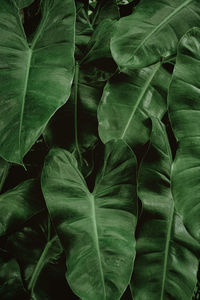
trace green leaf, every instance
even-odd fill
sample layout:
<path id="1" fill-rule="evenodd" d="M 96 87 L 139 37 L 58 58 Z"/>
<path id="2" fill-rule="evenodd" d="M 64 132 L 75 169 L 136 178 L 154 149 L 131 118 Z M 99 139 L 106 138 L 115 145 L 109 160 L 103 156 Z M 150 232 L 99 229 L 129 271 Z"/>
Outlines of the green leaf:
<path id="1" fill-rule="evenodd" d="M 151 130 L 151 125 L 150 116 L 156 116 L 162 118 L 166 110 L 167 87 L 168 87 L 170 77 L 167 71 L 160 67 L 159 63 L 150 67 L 134 71 L 128 75 L 121 73 L 113 77 L 105 86 L 101 101 L 98 109 L 99 131 L 100 137 L 104 143 L 113 138 L 119 138 L 123 139 L 132 147 L 146 143 L 149 138 Z"/>
<path id="2" fill-rule="evenodd" d="M 70 95 L 70 90 L 73 76 L 74 54 L 74 21 L 75 17 L 74 8 L 74 1 L 70 0 L 65 0 L 61 1 L 57 0 L 46 0 L 42 1 L 42 19 L 33 37 L 31 44 L 28 44 L 17 8 L 13 1 L 2 0 L 0 3 L 0 33 L 1 37 L 0 46 L 0 55 L 1 59 L 0 66 L 1 71 L 0 76 L 1 85 L 0 98 L 0 120 L 1 118 L 0 131 L 1 136 L 0 145 L 0 155 L 5 159 L 11 162 L 22 164 L 23 157 L 41 134 L 48 121 L 58 108 L 64 104 Z"/>
<path id="3" fill-rule="evenodd" d="M 1 192 L 5 181 L 8 174 L 8 172 L 10 165 L 9 163 L 1 158 L 0 159 L 0 192 Z"/>
<path id="4" fill-rule="evenodd" d="M 16 187 L 0 195 L 0 237 L 16 230 L 32 217 L 45 209 L 45 204 L 42 198 L 41 192 L 37 182 L 31 179 L 22 183 Z"/>
<path id="5" fill-rule="evenodd" d="M 17 262 L 14 258 L 9 257 L 9 255 L 4 251 L 0 249 L 0 296 L 1 300 L 9 300 L 20 299 L 27 300 L 29 299 L 28 295 L 24 289 L 19 266 Z"/>
<path id="6" fill-rule="evenodd" d="M 199 103 L 200 91 L 200 84 L 199 80 L 200 72 L 200 28 L 194 28 L 185 35 L 181 40 L 178 50 L 177 62 L 176 63 L 169 91 L 169 112 L 173 130 L 176 137 L 179 142 L 178 150 L 176 156 L 173 167 L 172 181 L 172 185 L 176 208 L 183 217 L 184 222 L 189 232 L 200 242 L 200 224 L 199 220 L 200 210 L 200 205 L 199 201 L 200 193 L 200 187 L 198 179 L 200 175 L 200 107 Z"/>
<path id="7" fill-rule="evenodd" d="M 9 236 L 6 244 L 6 248 L 9 252 L 19 263 L 22 272 L 25 285 L 30 295 L 31 299 L 38 300 L 57 300 L 55 299 L 64 300 L 68 295 L 70 296 L 65 279 L 66 266 L 65 265 L 65 258 L 62 247 L 57 236 L 52 230 L 51 224 L 45 214 L 42 214 L 34 218 L 28 222 L 26 224 L 21 230 Z"/>
<path id="8" fill-rule="evenodd" d="M 150 65 L 170 56 L 176 54 L 177 48 L 177 44 L 183 34 L 193 26 L 198 26 L 200 21 L 200 9 L 198 0 L 156 0 L 141 0 L 131 15 L 120 19 L 117 23 L 116 31 L 111 41 L 111 50 L 113 57 L 121 69 L 131 69 L 143 67 Z"/>
<path id="9" fill-rule="evenodd" d="M 22 9 L 32 4 L 35 0 L 12 0 L 15 1 L 19 9 Z"/>
<path id="10" fill-rule="evenodd" d="M 183 223 L 181 216 L 176 212 L 170 186 L 172 162 L 171 153 L 164 125 L 158 120 L 154 118 L 153 123 L 149 149 L 143 160 L 139 170 L 138 179 L 138 195 L 142 202 L 142 214 L 139 221 L 137 235 L 137 252 L 131 284 L 132 295 L 134 300 L 142 299 L 167 300 L 175 299 L 178 300 L 187 300 L 192 298 L 193 293 L 196 283 L 196 279 L 198 268 L 200 246 L 189 233 Z"/>
<path id="11" fill-rule="evenodd" d="M 67 255 L 67 272 L 66 277 L 72 290 L 81 298 L 90 300 L 119 299 L 125 290 L 129 282 L 132 271 L 135 253 L 135 249 L 134 232 L 136 224 L 137 207 L 136 190 L 136 160 L 132 151 L 122 140 L 117 141 L 111 141 L 105 145 L 104 163 L 96 178 L 95 186 L 93 192 L 90 192 L 82 175 L 77 168 L 77 163 L 73 156 L 67 151 L 60 149 L 52 149 L 47 157 L 42 174 L 42 188 L 51 217 L 55 226 Z"/>
<path id="12" fill-rule="evenodd" d="M 80 63 L 81 64 L 95 63 L 96 61 L 100 60 L 101 63 L 100 66 L 103 69 L 107 69 L 107 66 L 102 64 L 104 63 L 102 62 L 106 62 L 109 58 L 111 61 L 112 57 L 110 49 L 110 41 L 112 34 L 113 36 L 115 21 L 108 19 L 109 20 L 106 19 L 101 22 L 96 29 L 93 34 L 87 46 L 85 54 Z M 114 61 L 113 64 L 115 65 Z"/>
<path id="13" fill-rule="evenodd" d="M 95 8 L 94 15 L 92 22 L 93 26 L 95 27 L 100 24 L 105 20 L 118 20 L 120 17 L 118 5 L 117 6 L 116 0 L 109 0 L 111 1 L 103 0 L 99 0 Z"/>

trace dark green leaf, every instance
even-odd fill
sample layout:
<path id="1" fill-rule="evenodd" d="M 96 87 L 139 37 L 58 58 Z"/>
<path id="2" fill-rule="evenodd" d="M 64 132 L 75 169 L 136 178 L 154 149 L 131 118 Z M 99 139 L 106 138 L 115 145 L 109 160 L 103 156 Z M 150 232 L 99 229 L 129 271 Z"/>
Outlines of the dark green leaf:
<path id="1" fill-rule="evenodd" d="M 116 2 L 116 0 L 108 0 L 110 1 L 104 0 L 100 0 L 96 6 L 95 9 L 94 13 L 94 17 L 92 19 L 92 23 L 94 27 L 95 27 L 103 22 L 101 21 L 108 20 L 117 20 L 120 18 L 118 6 Z"/>
<path id="2" fill-rule="evenodd" d="M 1 158 L 0 159 L 0 192 L 1 192 L 5 181 L 7 176 L 10 165 L 8 162 Z"/>
<path id="3" fill-rule="evenodd" d="M 12 258 L 9 257 L 7 253 L 1 250 L 0 251 L 0 299 L 3 300 L 15 300 L 19 299 L 28 300 L 28 295 L 24 289 L 19 266 L 16 260 Z"/>
<path id="4" fill-rule="evenodd" d="M 185 35 L 181 40 L 178 50 L 177 60 L 172 79 L 169 91 L 169 109 L 172 126 L 175 135 L 179 143 L 178 152 L 177 152 L 173 167 L 172 182 L 173 194 L 175 201 L 176 208 L 183 217 L 184 222 L 189 232 L 200 242 L 200 224 L 199 220 L 200 210 L 200 204 L 199 200 L 200 194 L 200 187 L 199 183 L 200 171 L 200 106 L 199 102 L 200 96 L 200 83 L 199 79 L 200 73 L 200 28 L 194 28 Z"/>
<path id="5" fill-rule="evenodd" d="M 131 69 L 148 66 L 172 55 L 175 55 L 177 50 L 177 44 L 183 34 L 193 26 L 198 26 L 200 21 L 200 8 L 198 0 L 150 0 L 141 0 L 132 14 L 126 17 L 122 18 L 117 22 L 116 31 L 111 41 L 111 50 L 115 60 L 121 69 Z"/>
<path id="6" fill-rule="evenodd" d="M 31 299 L 38 300 L 57 300 L 55 299 L 64 300 L 69 295 L 65 278 L 66 267 L 65 264 L 65 257 L 63 254 L 63 249 L 57 236 L 51 229 L 50 222 L 48 223 L 45 215 L 41 213 L 41 216 L 33 219 L 27 223 L 25 227 L 19 231 L 9 236 L 6 247 L 10 254 L 19 262 L 26 287 L 29 292 Z"/>
<path id="7" fill-rule="evenodd" d="M 162 68 L 161 69 L 159 63 L 144 69 L 137 70 L 128 75 L 120 74 L 113 77 L 107 84 L 104 89 L 104 92 L 98 109 L 99 131 L 99 135 L 104 143 L 113 138 L 119 138 L 123 139 L 132 147 L 137 145 L 146 143 L 148 141 L 151 130 L 151 126 L 150 117 L 153 115 L 161 119 L 166 110 L 166 95 L 170 77 L 168 73 Z"/>
<path id="8" fill-rule="evenodd" d="M 13 1 L 1 0 L 0 5 L 0 33 L 1 37 L 0 46 L 0 67 L 1 71 L 0 76 L 1 85 L 0 98 L 0 120 L 1 118 L 0 131 L 1 136 L 0 145 L 0 155 L 8 161 L 14 162 L 22 164 L 23 157 L 34 143 L 40 135 L 48 121 L 58 108 L 65 103 L 70 94 L 70 89 L 73 75 L 74 53 L 74 1 L 70 0 L 65 0 L 61 1 L 57 0 L 46 0 L 42 1 L 42 20 L 38 27 L 30 45 L 28 44 L 21 22 L 18 10 Z"/>
<path id="9" fill-rule="evenodd" d="M 35 180 L 30 179 L 22 183 L 16 187 L 0 195 L 0 237 L 16 230 L 32 217 L 40 212 L 45 209 L 45 205 L 41 193 L 40 188 Z"/>
<path id="10" fill-rule="evenodd" d="M 125 290 L 129 282 L 132 271 L 135 252 L 134 231 L 136 223 L 137 208 L 136 193 L 136 160 L 130 148 L 122 141 L 110 141 L 105 147 L 104 163 L 100 171 L 97 176 L 94 189 L 92 193 L 89 191 L 85 181 L 77 167 L 77 163 L 73 156 L 67 151 L 60 149 L 54 149 L 50 151 L 45 163 L 42 175 L 42 188 L 50 214 L 67 254 L 67 272 L 66 277 L 72 289 L 80 298 L 90 300 L 119 299 Z"/>
<path id="11" fill-rule="evenodd" d="M 163 300 L 187 300 L 192 298 L 194 288 L 196 283 L 196 279 L 198 268 L 198 256 L 200 248 L 199 245 L 189 233 L 183 223 L 181 216 L 176 212 L 170 186 L 172 161 L 167 135 L 163 124 L 156 119 L 153 119 L 153 125 L 149 149 L 140 167 L 138 177 L 138 195 L 142 202 L 142 215 L 138 225 L 137 252 L 131 286 L 133 297 L 134 300 L 144 299 Z"/>

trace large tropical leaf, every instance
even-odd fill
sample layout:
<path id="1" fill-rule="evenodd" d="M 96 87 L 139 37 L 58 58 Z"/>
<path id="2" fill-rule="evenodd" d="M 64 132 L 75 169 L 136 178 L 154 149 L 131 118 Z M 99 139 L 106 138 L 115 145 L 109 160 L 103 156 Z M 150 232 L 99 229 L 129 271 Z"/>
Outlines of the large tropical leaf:
<path id="1" fill-rule="evenodd" d="M 158 62 L 158 64 L 142 69 L 131 72 L 131 74 L 127 75 L 121 73 L 115 76 L 106 84 L 98 110 L 99 130 L 99 135 L 104 143 L 113 138 L 119 138 L 123 139 L 132 147 L 140 144 L 144 144 L 148 141 L 151 130 L 151 126 L 150 117 L 153 116 L 162 117 L 166 111 L 167 88 L 169 84 L 170 77 L 169 73 L 162 68 Z"/>
<path id="2" fill-rule="evenodd" d="M 169 92 L 169 109 L 172 126 L 175 135 L 179 143 L 178 152 L 177 152 L 173 167 L 172 182 L 173 193 L 177 209 L 183 217 L 186 226 L 190 233 L 200 242 L 200 223 L 199 219 L 200 211 L 200 187 L 199 183 L 200 171 L 200 106 L 199 102 L 200 94 L 200 84 L 199 80 L 200 72 L 200 29 L 194 28 L 185 35 L 181 40 L 178 50 L 177 60 Z"/>
<path id="3" fill-rule="evenodd" d="M 67 254 L 67 272 L 66 277 L 73 291 L 82 299 L 93 300 L 119 299 L 128 285 L 132 271 L 135 252 L 134 232 L 136 223 L 137 208 L 136 189 L 136 160 L 134 154 L 126 144 L 121 140 L 117 141 L 110 141 L 105 147 L 104 163 L 97 176 L 94 189 L 92 193 L 89 191 L 84 179 L 77 167 L 77 163 L 72 155 L 68 152 L 61 149 L 54 149 L 50 151 L 45 163 L 42 175 L 42 188 L 50 214 Z"/>
<path id="4" fill-rule="evenodd" d="M 60 106 L 64 104 L 69 97 L 71 84 L 73 75 L 74 51 L 74 1 L 70 0 L 58 1 L 44 0 L 41 2 L 42 10 L 42 18 L 30 45 L 27 41 L 15 1 L 2 0 L 0 3 L 0 34 L 1 38 L 0 45 L 0 79 L 1 83 L 0 100 L 0 133 L 1 137 L 0 144 L 0 155 L 6 160 L 22 164 L 23 157 L 39 136 L 50 118 Z"/>
<path id="5" fill-rule="evenodd" d="M 170 150 L 165 129 L 163 124 L 157 120 L 153 118 L 153 125 L 149 149 L 140 167 L 138 177 L 138 195 L 142 202 L 142 213 L 138 227 L 137 240 L 137 252 L 131 286 L 133 297 L 134 300 L 145 300 L 149 299 L 160 300 L 186 300 L 191 299 L 195 288 L 198 268 L 198 256 L 200 248 L 199 245 L 189 233 L 183 223 L 181 216 L 176 212 L 170 186 L 172 161 Z"/>
<path id="6" fill-rule="evenodd" d="M 43 200 L 39 185 L 36 180 L 30 180 L 25 181 L 16 187 L 0 195 L 0 236 L 5 235 L 13 231 L 15 231 L 28 220 L 35 215 L 39 213 L 45 209 L 45 204 Z"/>
<path id="7" fill-rule="evenodd" d="M 155 0 L 141 0 L 131 15 L 120 19 L 116 27 L 116 32 L 111 41 L 111 50 L 115 60 L 121 69 L 127 68 L 130 69 L 144 67 L 157 62 L 172 55 L 176 54 L 177 44 L 183 34 L 193 26 L 198 26 L 200 21 L 200 8 L 198 0 Z"/>

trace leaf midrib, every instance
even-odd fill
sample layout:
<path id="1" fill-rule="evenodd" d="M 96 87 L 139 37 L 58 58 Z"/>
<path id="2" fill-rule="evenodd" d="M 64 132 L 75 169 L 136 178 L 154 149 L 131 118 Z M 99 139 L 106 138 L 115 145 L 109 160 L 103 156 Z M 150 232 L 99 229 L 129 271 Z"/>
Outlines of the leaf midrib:
<path id="1" fill-rule="evenodd" d="M 103 288 L 103 292 L 104 298 L 102 300 L 106 299 L 106 294 L 105 283 L 103 271 L 101 256 L 100 249 L 98 233 L 97 224 L 96 214 L 96 210 L 94 202 L 95 199 L 93 194 L 90 193 L 89 196 L 89 198 L 91 206 L 91 216 L 93 228 L 94 234 L 94 238 L 95 246 L 97 254 L 99 267 L 102 284 Z"/>
<path id="2" fill-rule="evenodd" d="M 161 296 L 160 300 L 164 300 L 164 295 L 166 282 L 166 278 L 168 266 L 169 250 L 171 238 L 172 228 L 173 223 L 174 209 L 174 205 L 172 202 L 171 211 L 170 209 L 170 214 L 169 225 L 167 235 L 165 247 L 165 251 L 164 260 L 163 268 L 162 283 Z M 173 201 L 173 199 L 170 200 Z"/>
<path id="3" fill-rule="evenodd" d="M 134 54 L 141 48 L 148 39 L 164 25 L 180 11 L 186 6 L 194 0 L 187 0 L 178 7 L 170 14 L 164 19 L 163 20 L 160 24 L 153 29 L 142 41 L 136 48 L 134 51 Z"/>
<path id="4" fill-rule="evenodd" d="M 31 46 L 28 46 L 28 42 L 27 45 L 27 53 L 28 51 L 27 58 L 27 62 L 25 75 L 24 82 L 24 87 L 22 95 L 22 101 L 20 117 L 19 130 L 19 159 L 22 163 L 23 156 L 21 142 L 22 130 L 24 117 L 24 113 L 26 97 L 28 85 L 32 59 L 34 47 L 44 28 L 49 15 L 48 11 L 46 11 L 46 15 L 45 16 L 41 22 L 37 31 L 33 39 Z"/>
<path id="5" fill-rule="evenodd" d="M 124 139 L 126 133 L 128 129 L 136 111 L 145 94 L 151 83 L 155 75 L 159 69 L 161 65 L 160 61 L 159 63 L 155 64 L 155 67 L 151 75 L 146 81 L 140 93 L 135 105 L 134 105 L 133 109 L 124 129 L 124 130 L 121 135 L 121 139 Z"/>

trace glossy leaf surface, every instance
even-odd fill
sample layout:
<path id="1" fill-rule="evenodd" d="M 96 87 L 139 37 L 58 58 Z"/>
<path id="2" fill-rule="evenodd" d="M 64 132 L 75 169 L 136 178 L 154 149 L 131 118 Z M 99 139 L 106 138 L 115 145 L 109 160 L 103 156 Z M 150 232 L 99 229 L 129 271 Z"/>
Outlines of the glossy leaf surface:
<path id="1" fill-rule="evenodd" d="M 177 209 L 183 217 L 185 223 L 190 233 L 200 242 L 200 224 L 199 220 L 200 210 L 200 204 L 199 200 L 200 194 L 199 178 L 200 174 L 200 106 L 199 102 L 200 92 L 200 84 L 199 80 L 200 72 L 200 29 L 194 28 L 185 35 L 181 40 L 178 50 L 177 60 L 169 92 L 169 109 L 172 126 L 175 135 L 179 143 L 179 145 L 173 167 L 173 176 L 172 183 L 173 193 Z M 193 221 L 191 224 L 191 218 Z"/>
<path id="2" fill-rule="evenodd" d="M 40 212 L 45 209 L 45 205 L 43 201 L 40 189 L 36 180 L 27 180 L 22 183 L 16 187 L 0 195 L 0 237 L 16 230 L 28 220 L 32 217 Z"/>
<path id="3" fill-rule="evenodd" d="M 133 147 L 139 144 L 145 144 L 149 138 L 151 130 L 151 124 L 150 117 L 153 116 L 162 117 L 166 111 L 167 88 L 170 80 L 170 74 L 161 67 L 159 63 L 150 67 L 134 71 L 128 75 L 123 74 L 121 73 L 115 76 L 106 84 L 98 110 L 99 132 L 100 137 L 104 143 L 113 138 L 119 138 L 123 139 L 132 147 Z"/>
<path id="4" fill-rule="evenodd" d="M 198 0 L 163 0 L 156 0 L 141 0 L 132 14 L 119 20 L 116 27 L 116 32 L 111 41 L 111 49 L 113 57 L 121 69 L 131 69 L 145 67 L 159 61 L 163 58 L 176 54 L 178 41 L 179 41 L 183 34 L 193 26 L 198 26 L 200 21 L 200 9 Z"/>
<path id="5" fill-rule="evenodd" d="M 137 252 L 132 279 L 131 287 L 134 300 L 144 300 L 148 299 L 161 300 L 187 300 L 192 298 L 193 292 L 195 286 L 198 267 L 198 256 L 200 248 L 198 243 L 195 240 L 188 232 L 180 215 L 176 212 L 170 186 L 172 161 L 167 135 L 163 124 L 156 119 L 153 119 L 153 125 L 149 149 L 143 160 L 139 170 L 138 179 L 138 195 L 142 202 L 142 214 L 139 221 L 137 237 Z M 191 218 L 190 223 L 194 222 Z"/>
<path id="6" fill-rule="evenodd" d="M 50 151 L 45 163 L 42 175 L 42 188 L 51 217 L 67 254 L 67 272 L 66 277 L 72 290 L 82 299 L 97 299 L 101 300 L 106 299 L 119 299 L 128 285 L 132 271 L 135 252 L 134 231 L 136 223 L 137 208 L 136 193 L 136 160 L 133 153 L 127 145 L 122 141 L 110 141 L 105 148 L 104 163 L 100 171 L 97 176 L 94 189 L 92 193 L 88 190 L 84 179 L 77 167 L 77 163 L 72 155 L 67 151 L 60 149 L 54 149 Z"/>
<path id="7" fill-rule="evenodd" d="M 58 108 L 65 103 L 69 96 L 73 76 L 74 52 L 74 5 L 72 0 L 54 1 L 46 0 L 42 1 L 42 18 L 30 45 L 28 44 L 15 1 L 2 0 L 0 3 L 0 33 L 1 37 L 0 46 L 1 68 L 0 77 L 1 84 L 0 99 L 0 117 L 1 121 L 0 128 L 1 139 L 0 144 L 0 155 L 6 160 L 22 164 L 23 157 L 34 143 L 40 135 L 48 121 Z"/>

